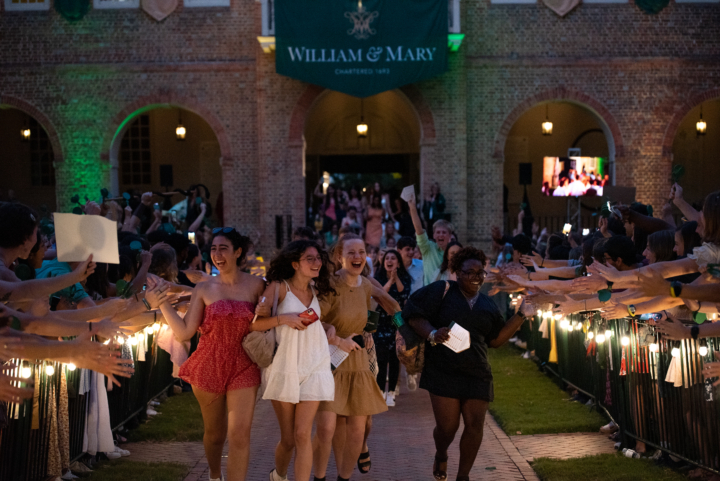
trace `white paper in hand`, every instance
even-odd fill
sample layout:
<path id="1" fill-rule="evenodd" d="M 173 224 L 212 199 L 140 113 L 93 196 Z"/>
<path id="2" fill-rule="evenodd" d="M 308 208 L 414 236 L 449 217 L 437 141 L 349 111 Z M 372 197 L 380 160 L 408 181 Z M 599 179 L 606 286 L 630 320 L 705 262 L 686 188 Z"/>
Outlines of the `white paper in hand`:
<path id="1" fill-rule="evenodd" d="M 454 321 L 450 326 L 449 339 L 443 343 L 447 347 L 457 353 L 469 349 L 470 345 L 470 336 L 468 331 L 456 323 Z"/>
<path id="2" fill-rule="evenodd" d="M 409 202 L 414 195 L 415 193 L 414 189 L 414 185 L 410 185 L 410 186 L 405 187 L 401 193 L 401 197 L 404 201 Z"/>
<path id="3" fill-rule="evenodd" d="M 92 253 L 94 262 L 99 262 L 113 264 L 119 264 L 117 232 L 117 222 L 95 215 L 82 215 L 54 213 L 54 222 L 58 260 L 62 262 L 84 262 Z"/>
<path id="4" fill-rule="evenodd" d="M 337 368 L 341 363 L 349 357 L 349 353 L 344 351 L 337 346 L 329 345 L 329 350 L 331 361 L 331 369 L 333 370 Z"/>

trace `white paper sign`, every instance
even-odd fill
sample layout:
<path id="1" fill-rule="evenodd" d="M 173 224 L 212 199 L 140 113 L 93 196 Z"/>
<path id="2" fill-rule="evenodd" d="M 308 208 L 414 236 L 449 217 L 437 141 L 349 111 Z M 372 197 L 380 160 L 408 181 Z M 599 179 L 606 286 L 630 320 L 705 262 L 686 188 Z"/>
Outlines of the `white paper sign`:
<path id="1" fill-rule="evenodd" d="M 443 343 L 447 347 L 457 353 L 467 350 L 470 346 L 470 337 L 469 332 L 457 323 L 452 323 L 449 335 L 449 339 Z"/>
<path id="2" fill-rule="evenodd" d="M 94 262 L 99 262 L 113 264 L 119 264 L 119 258 L 117 232 L 117 222 L 95 215 L 82 215 L 54 213 L 54 220 L 55 233 L 57 248 L 58 260 L 62 262 L 84 262 L 92 253 Z"/>
<path id="3" fill-rule="evenodd" d="M 405 187 L 401 193 L 401 197 L 404 201 L 409 202 L 410 202 L 411 197 L 414 196 L 415 192 L 414 189 L 414 185 L 410 185 L 410 186 Z"/>

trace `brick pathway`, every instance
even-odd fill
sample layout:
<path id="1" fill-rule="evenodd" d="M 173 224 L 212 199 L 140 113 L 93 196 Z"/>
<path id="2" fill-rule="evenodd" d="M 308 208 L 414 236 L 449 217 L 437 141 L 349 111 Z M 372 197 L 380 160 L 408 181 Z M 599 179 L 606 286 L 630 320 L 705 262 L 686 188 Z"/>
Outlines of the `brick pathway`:
<path id="1" fill-rule="evenodd" d="M 550 434 L 509 436 L 511 441 L 526 461 L 531 462 L 536 458 L 547 457 L 559 459 L 567 459 L 605 453 L 615 453 L 614 442 L 608 439 L 608 435 L 597 433 L 574 433 L 570 434 Z"/>
<path id="2" fill-rule="evenodd" d="M 388 412 L 375 417 L 369 445 L 373 463 L 370 474 L 362 475 L 356 469 L 353 479 L 359 481 L 405 481 L 432 480 L 432 461 L 434 454 L 434 444 L 432 438 L 433 423 L 428 392 L 420 390 L 410 393 L 403 387 L 402 395 L 397 398 L 397 405 Z M 539 480 L 529 464 L 492 418 L 488 415 L 483 443 L 471 475 L 472 480 L 506 481 Z M 207 480 L 209 472 L 201 443 L 138 443 L 122 446 L 132 452 L 130 460 L 155 462 L 162 461 L 188 464 L 192 469 L 185 481 Z M 273 468 L 274 448 L 279 438 L 279 430 L 270 402 L 262 401 L 257 405 L 252 432 L 252 450 L 248 481 L 266 481 L 269 471 Z M 453 480 L 457 470 L 459 433 L 450 449 L 449 479 Z M 327 480 L 335 480 L 336 472 L 332 455 Z"/>

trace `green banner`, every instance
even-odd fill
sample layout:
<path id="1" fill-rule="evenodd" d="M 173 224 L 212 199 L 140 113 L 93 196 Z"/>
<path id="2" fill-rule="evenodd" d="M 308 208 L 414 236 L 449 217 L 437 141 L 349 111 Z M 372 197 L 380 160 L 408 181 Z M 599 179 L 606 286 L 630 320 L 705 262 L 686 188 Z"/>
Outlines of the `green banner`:
<path id="1" fill-rule="evenodd" d="M 442 74 L 447 70 L 448 30 L 448 0 L 277 0 L 275 7 L 276 47 L 276 73 L 358 97 L 365 97 Z"/>

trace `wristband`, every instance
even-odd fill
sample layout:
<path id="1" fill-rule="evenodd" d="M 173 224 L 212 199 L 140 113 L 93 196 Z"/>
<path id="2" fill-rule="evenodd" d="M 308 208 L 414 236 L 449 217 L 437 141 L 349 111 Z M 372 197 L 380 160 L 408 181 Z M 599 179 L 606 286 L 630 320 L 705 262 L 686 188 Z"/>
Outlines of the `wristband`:
<path id="1" fill-rule="evenodd" d="M 634 317 L 635 316 L 636 308 L 633 304 L 631 304 L 627 306 L 628 314 L 629 312 L 630 317 Z"/>
<path id="2" fill-rule="evenodd" d="M 607 281 L 607 288 L 608 290 L 612 290 L 614 283 L 610 281 Z"/>
<path id="3" fill-rule="evenodd" d="M 433 330 L 429 335 L 427 340 L 428 340 L 431 345 L 433 347 L 437 345 L 437 344 L 434 337 L 437 332 L 437 330 Z"/>
<path id="4" fill-rule="evenodd" d="M 146 310 L 151 311 L 149 310 L 153 310 L 152 309 L 149 303 L 146 298 L 143 297 L 142 300 L 143 304 L 146 306 Z"/>
<path id="5" fill-rule="evenodd" d="M 675 298 L 680 297 L 682 289 L 682 283 L 678 281 L 672 281 L 670 287 L 670 293 L 671 297 Z"/>
<path id="6" fill-rule="evenodd" d="M 699 326 L 697 325 L 693 325 L 690 330 L 691 336 L 693 340 L 697 340 L 699 335 Z"/>

